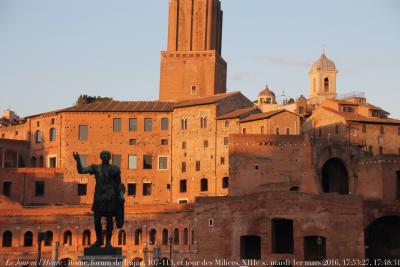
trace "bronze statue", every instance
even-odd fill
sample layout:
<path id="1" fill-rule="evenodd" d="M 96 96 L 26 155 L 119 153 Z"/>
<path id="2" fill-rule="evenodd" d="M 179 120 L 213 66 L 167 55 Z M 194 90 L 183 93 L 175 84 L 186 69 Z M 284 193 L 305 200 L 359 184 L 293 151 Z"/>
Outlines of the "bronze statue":
<path id="1" fill-rule="evenodd" d="M 109 164 L 111 153 L 107 151 L 101 151 L 100 156 L 102 161 L 102 165 L 91 165 L 87 167 L 83 167 L 81 162 L 79 153 L 75 152 L 72 154 L 77 163 L 77 169 L 79 174 L 86 174 L 95 175 L 96 182 L 94 198 L 92 209 L 94 212 L 94 220 L 96 235 L 96 242 L 90 248 L 101 247 L 102 245 L 102 231 L 101 218 L 105 216 L 107 220 L 106 229 L 106 241 L 105 248 L 112 248 L 111 241 L 113 226 L 113 217 L 115 217 L 117 228 L 122 228 L 124 223 L 124 199 L 125 187 L 121 182 L 120 169 L 118 166 Z"/>

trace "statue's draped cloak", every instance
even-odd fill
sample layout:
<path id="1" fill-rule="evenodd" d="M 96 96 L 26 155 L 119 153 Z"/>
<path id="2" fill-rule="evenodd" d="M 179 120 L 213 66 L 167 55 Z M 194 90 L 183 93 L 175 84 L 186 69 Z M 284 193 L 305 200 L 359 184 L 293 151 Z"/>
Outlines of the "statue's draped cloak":
<path id="1" fill-rule="evenodd" d="M 90 173 L 95 175 L 96 182 L 94 198 L 92 210 L 98 212 L 111 213 L 115 214 L 116 208 L 116 201 L 119 184 L 121 183 L 120 178 L 120 170 L 117 166 L 113 165 L 92 165 L 87 168 L 90 168 Z"/>

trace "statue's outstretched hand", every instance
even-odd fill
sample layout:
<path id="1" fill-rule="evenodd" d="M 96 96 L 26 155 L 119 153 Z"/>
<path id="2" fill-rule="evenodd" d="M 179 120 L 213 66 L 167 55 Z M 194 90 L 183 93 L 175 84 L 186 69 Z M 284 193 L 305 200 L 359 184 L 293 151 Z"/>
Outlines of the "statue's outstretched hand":
<path id="1" fill-rule="evenodd" d="M 76 161 L 80 161 L 80 156 L 78 152 L 73 152 L 73 156 Z"/>

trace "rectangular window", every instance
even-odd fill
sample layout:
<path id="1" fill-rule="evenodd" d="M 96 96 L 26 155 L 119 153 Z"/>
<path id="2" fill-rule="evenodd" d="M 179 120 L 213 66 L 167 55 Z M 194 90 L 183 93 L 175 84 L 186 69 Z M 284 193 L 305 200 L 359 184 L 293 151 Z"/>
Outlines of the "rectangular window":
<path id="1" fill-rule="evenodd" d="M 79 140 L 88 140 L 88 125 L 79 125 Z"/>
<path id="2" fill-rule="evenodd" d="M 161 139 L 161 145 L 168 145 L 168 139 Z"/>
<path id="3" fill-rule="evenodd" d="M 161 130 L 165 131 L 169 129 L 169 119 L 167 118 L 162 118 L 161 121 Z"/>
<path id="4" fill-rule="evenodd" d="M 137 118 L 130 118 L 129 121 L 129 131 L 137 131 Z"/>
<path id="5" fill-rule="evenodd" d="M 228 137 L 224 137 L 224 145 L 228 145 L 229 143 L 229 138 Z"/>
<path id="6" fill-rule="evenodd" d="M 56 168 L 56 161 L 57 163 L 56 157 L 50 157 L 49 160 L 49 168 Z"/>
<path id="7" fill-rule="evenodd" d="M 150 183 L 143 183 L 143 196 L 150 196 L 152 192 L 152 184 Z"/>
<path id="8" fill-rule="evenodd" d="M 208 140 L 204 140 L 203 146 L 205 147 L 203 148 L 207 148 L 208 146 Z"/>
<path id="9" fill-rule="evenodd" d="M 191 88 L 191 93 L 192 95 L 196 95 L 197 93 L 197 85 L 192 85 Z"/>
<path id="10" fill-rule="evenodd" d="M 35 184 L 35 196 L 44 196 L 45 190 L 45 185 L 44 181 L 36 181 Z"/>
<path id="11" fill-rule="evenodd" d="M 136 196 L 136 183 L 128 183 L 128 196 Z"/>
<path id="12" fill-rule="evenodd" d="M 286 131 L 286 135 L 290 135 L 290 128 L 287 128 Z"/>
<path id="13" fill-rule="evenodd" d="M 293 226 L 293 220 L 283 219 L 272 219 L 271 230 L 272 253 L 279 254 L 293 254 L 294 249 Z"/>
<path id="14" fill-rule="evenodd" d="M 3 195 L 6 196 L 10 196 L 11 194 L 12 182 L 7 181 L 3 183 Z"/>
<path id="15" fill-rule="evenodd" d="M 181 181 L 180 179 L 180 193 L 184 193 L 187 192 L 187 181 L 186 179 L 182 179 Z"/>
<path id="16" fill-rule="evenodd" d="M 112 158 L 112 164 L 117 166 L 120 167 L 121 167 L 121 155 L 116 154 L 114 155 L 113 153 Z"/>
<path id="17" fill-rule="evenodd" d="M 276 128 L 276 135 L 279 135 L 280 133 L 280 129 L 278 128 Z"/>
<path id="18" fill-rule="evenodd" d="M 129 145 L 136 145 L 137 144 L 137 140 L 135 139 L 129 139 Z"/>
<path id="19" fill-rule="evenodd" d="M 366 133 L 366 124 L 362 124 L 362 133 Z"/>
<path id="20" fill-rule="evenodd" d="M 164 170 L 168 169 L 168 157 L 166 156 L 159 156 L 158 169 L 160 170 Z"/>
<path id="21" fill-rule="evenodd" d="M 128 158 L 128 169 L 133 170 L 133 169 L 137 169 L 137 156 L 135 155 L 129 155 Z"/>
<path id="22" fill-rule="evenodd" d="M 221 157 L 220 159 L 220 163 L 221 165 L 225 165 L 225 157 Z"/>
<path id="23" fill-rule="evenodd" d="M 201 168 L 200 164 L 200 161 L 196 161 L 196 171 L 200 171 L 200 166 Z"/>
<path id="24" fill-rule="evenodd" d="M 250 235 L 248 236 L 241 236 L 240 239 L 240 258 L 243 259 L 261 259 L 261 236 Z"/>
<path id="25" fill-rule="evenodd" d="M 113 121 L 113 131 L 116 132 L 120 132 L 121 130 L 121 118 L 114 118 Z"/>
<path id="26" fill-rule="evenodd" d="M 186 162 L 182 162 L 181 165 L 181 169 L 182 173 L 186 172 Z"/>
<path id="27" fill-rule="evenodd" d="M 83 196 L 87 195 L 87 184 L 81 183 L 79 183 L 77 188 L 78 192 L 78 196 Z"/>
<path id="28" fill-rule="evenodd" d="M 144 121 L 144 131 L 152 131 L 152 119 L 150 118 L 145 118 Z"/>
<path id="29" fill-rule="evenodd" d="M 187 144 L 186 141 L 183 141 L 182 144 L 182 149 L 186 149 L 187 148 Z"/>
<path id="30" fill-rule="evenodd" d="M 152 155 L 143 155 L 143 169 L 152 169 Z"/>
<path id="31" fill-rule="evenodd" d="M 225 120 L 225 127 L 229 127 L 229 120 Z"/>

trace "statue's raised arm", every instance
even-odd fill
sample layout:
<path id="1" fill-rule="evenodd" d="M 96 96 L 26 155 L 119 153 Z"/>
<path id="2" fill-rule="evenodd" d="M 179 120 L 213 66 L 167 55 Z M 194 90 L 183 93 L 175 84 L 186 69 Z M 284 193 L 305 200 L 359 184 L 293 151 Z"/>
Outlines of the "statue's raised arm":
<path id="1" fill-rule="evenodd" d="M 79 174 L 92 174 L 92 168 L 90 167 L 83 167 L 81 161 L 80 156 L 78 152 L 73 152 L 73 156 L 77 164 L 77 170 Z"/>

